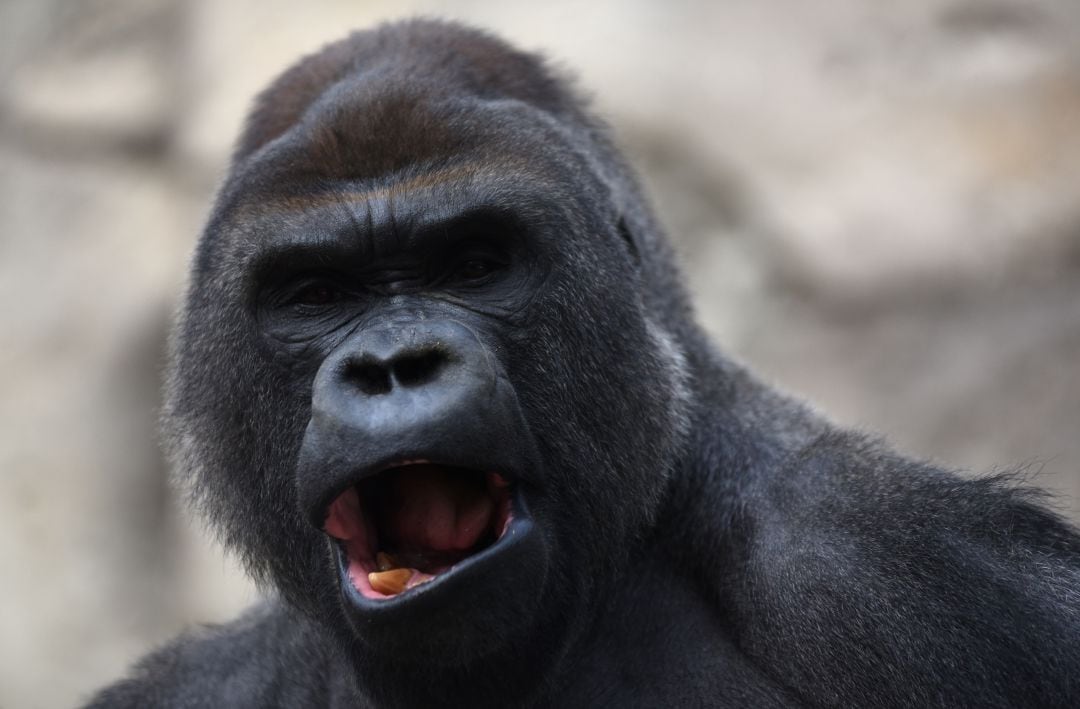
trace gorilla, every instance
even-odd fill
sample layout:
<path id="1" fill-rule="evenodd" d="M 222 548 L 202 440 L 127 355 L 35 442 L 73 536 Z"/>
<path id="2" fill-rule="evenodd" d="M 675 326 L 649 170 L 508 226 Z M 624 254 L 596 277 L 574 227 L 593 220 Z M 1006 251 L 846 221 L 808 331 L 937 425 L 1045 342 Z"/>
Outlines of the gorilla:
<path id="1" fill-rule="evenodd" d="M 90 701 L 94 707 L 1080 707 L 1080 535 L 1008 476 L 969 479 L 898 455 L 876 440 L 842 429 L 769 387 L 719 352 L 696 323 L 669 245 L 611 137 L 577 92 L 540 60 L 480 31 L 441 21 L 414 19 L 354 34 L 298 62 L 257 98 L 195 255 L 185 304 L 175 329 L 163 424 L 171 461 L 195 504 L 266 591 L 267 599 L 230 624 L 196 630 L 156 651 Z"/>

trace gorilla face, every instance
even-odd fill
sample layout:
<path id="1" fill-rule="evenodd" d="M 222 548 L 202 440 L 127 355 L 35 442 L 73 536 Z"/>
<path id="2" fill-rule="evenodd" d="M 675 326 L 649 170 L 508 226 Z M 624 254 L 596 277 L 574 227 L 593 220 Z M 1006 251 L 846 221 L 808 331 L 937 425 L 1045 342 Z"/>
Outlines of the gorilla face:
<path id="1" fill-rule="evenodd" d="M 196 255 L 186 309 L 176 334 L 167 419 L 173 455 L 195 498 L 257 577 L 278 587 L 286 600 L 329 628 L 360 656 L 453 665 L 555 635 L 563 642 L 619 573 L 633 573 L 627 552 L 655 515 L 686 415 L 678 350 L 647 305 L 636 249 L 608 176 L 598 167 L 596 133 L 581 117 L 558 109 L 540 65 L 530 61 L 530 91 L 490 79 L 478 94 L 466 71 L 434 57 L 424 76 L 391 57 L 386 64 L 347 70 L 301 105 L 288 76 L 263 96 Z M 503 45 L 476 34 L 473 58 L 514 59 Z M 336 44 L 300 67 L 332 57 Z"/>

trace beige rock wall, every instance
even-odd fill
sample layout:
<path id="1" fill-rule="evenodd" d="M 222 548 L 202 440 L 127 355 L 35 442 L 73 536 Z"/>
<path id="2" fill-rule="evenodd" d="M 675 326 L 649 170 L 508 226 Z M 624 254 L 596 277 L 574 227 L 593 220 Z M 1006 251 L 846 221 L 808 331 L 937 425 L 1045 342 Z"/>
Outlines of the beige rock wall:
<path id="1" fill-rule="evenodd" d="M 759 1 L 755 3 L 409 1 L 9 0 L 0 9 L 0 707 L 71 706 L 147 649 L 192 622 L 227 619 L 255 593 L 230 562 L 177 510 L 153 437 L 164 334 L 189 254 L 251 95 L 289 62 L 356 27 L 417 12 L 457 16 L 489 27 L 576 70 L 652 188 L 654 200 L 684 255 L 702 317 L 726 348 L 780 385 L 808 396 L 837 421 L 882 431 L 905 451 L 973 470 L 1032 463 L 1036 481 L 1061 492 L 1060 509 L 1077 517 L 1080 486 L 1080 6 L 1072 0 L 929 0 L 913 3 Z"/>

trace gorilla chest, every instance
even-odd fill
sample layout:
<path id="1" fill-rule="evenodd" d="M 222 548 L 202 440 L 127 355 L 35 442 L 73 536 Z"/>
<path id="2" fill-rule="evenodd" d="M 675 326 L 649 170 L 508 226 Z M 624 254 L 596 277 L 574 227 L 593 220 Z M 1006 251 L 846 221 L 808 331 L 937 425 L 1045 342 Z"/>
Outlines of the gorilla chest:
<path id="1" fill-rule="evenodd" d="M 567 662 L 570 681 L 555 692 L 550 706 L 615 706 L 622 707 L 697 706 L 720 707 L 772 707 L 799 706 L 782 689 L 742 654 L 712 607 L 683 583 L 662 573 L 640 575 L 654 580 L 646 588 L 636 589 L 620 597 L 609 609 L 581 662 Z"/>

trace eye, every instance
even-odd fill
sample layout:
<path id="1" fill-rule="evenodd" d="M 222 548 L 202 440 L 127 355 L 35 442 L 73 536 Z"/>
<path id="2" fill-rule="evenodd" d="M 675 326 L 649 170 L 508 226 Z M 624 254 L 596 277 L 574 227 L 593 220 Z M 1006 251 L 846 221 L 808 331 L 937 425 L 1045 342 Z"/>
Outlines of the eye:
<path id="1" fill-rule="evenodd" d="M 491 259 L 479 258 L 474 258 L 463 262 L 456 270 L 454 275 L 457 279 L 465 281 L 474 281 L 484 279 L 500 267 L 500 264 Z"/>
<path id="2" fill-rule="evenodd" d="M 316 283 L 305 286 L 296 292 L 292 300 L 293 303 L 301 305 L 314 306 L 325 305 L 337 301 L 340 297 L 340 292 L 332 286 L 324 283 Z"/>

